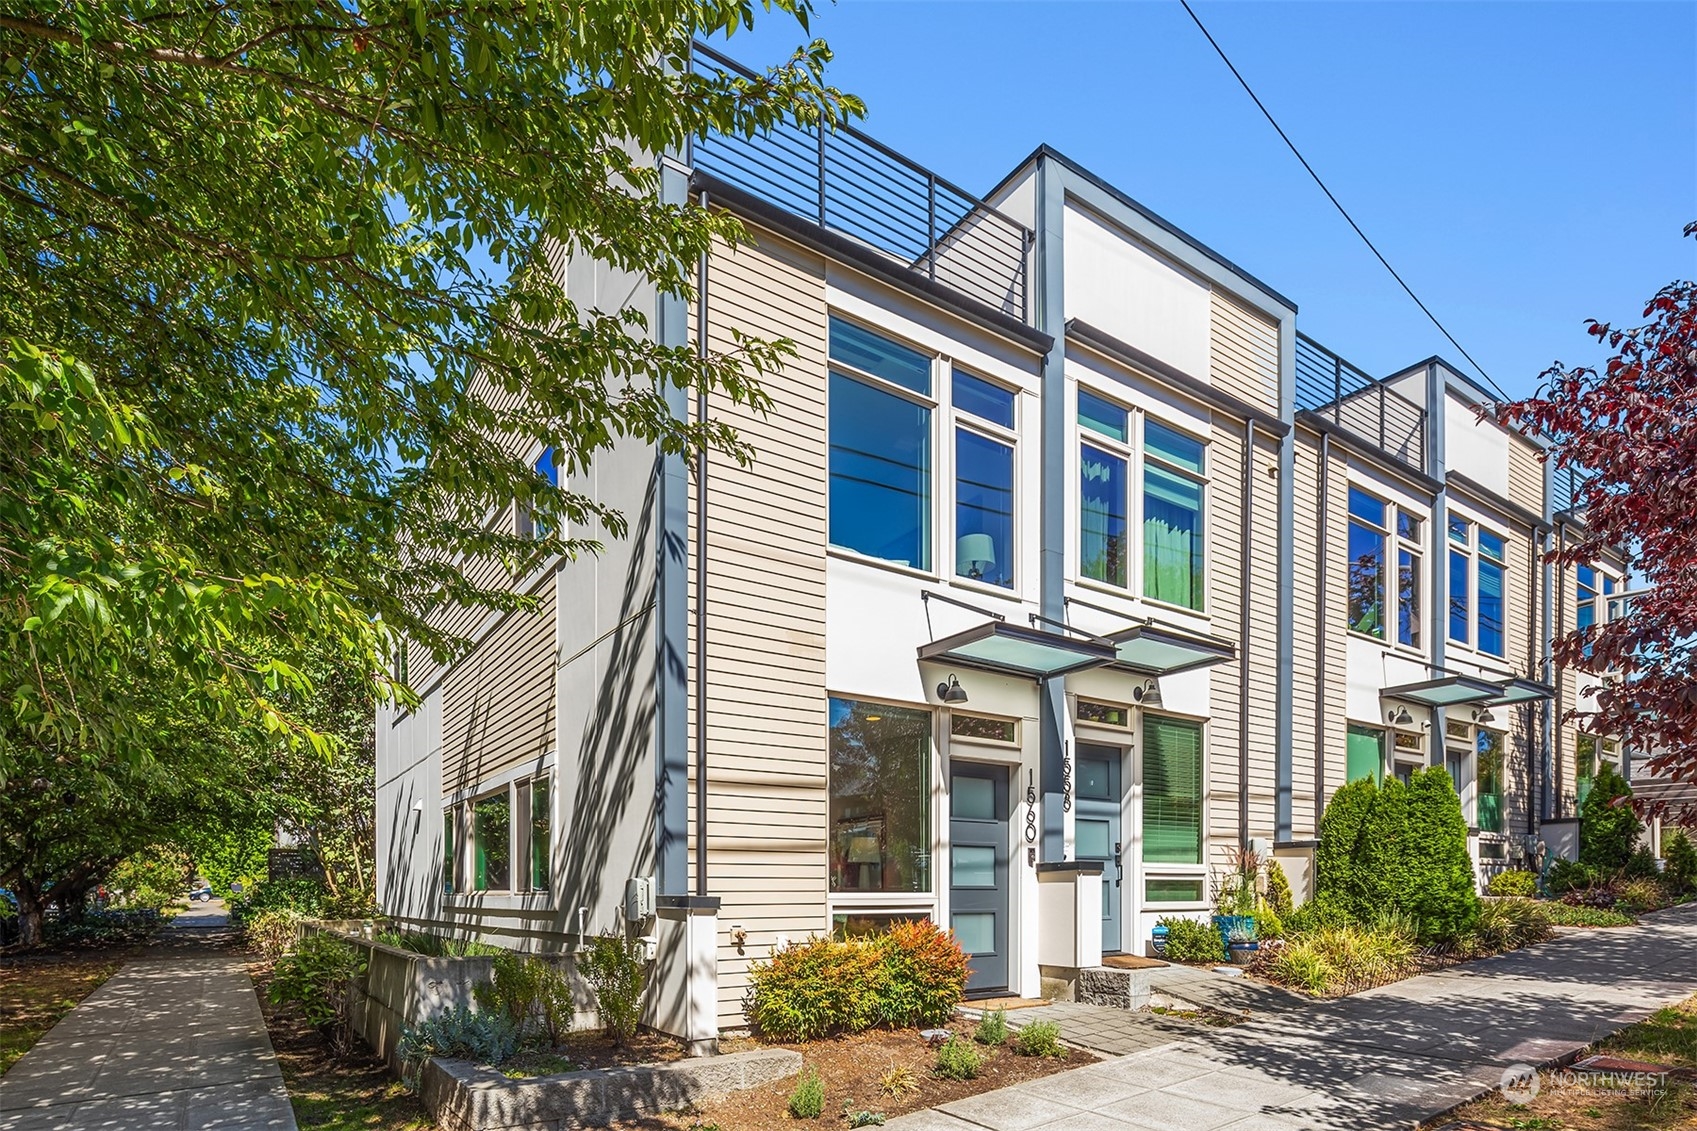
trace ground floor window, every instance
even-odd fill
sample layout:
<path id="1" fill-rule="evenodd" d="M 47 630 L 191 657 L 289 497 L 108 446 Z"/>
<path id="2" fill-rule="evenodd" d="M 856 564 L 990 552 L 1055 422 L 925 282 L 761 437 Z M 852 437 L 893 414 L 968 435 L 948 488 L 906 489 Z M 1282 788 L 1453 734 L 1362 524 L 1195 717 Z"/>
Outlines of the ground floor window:
<path id="1" fill-rule="evenodd" d="M 1199 723 L 1145 714 L 1142 753 L 1143 780 L 1142 859 L 1147 863 L 1176 864 L 1202 864 L 1202 727 Z"/>
<path id="2" fill-rule="evenodd" d="M 531 886 L 533 890 L 546 891 L 550 885 L 551 847 L 551 802 L 550 779 L 546 777 L 538 777 L 531 784 L 530 840 L 531 856 Z"/>
<path id="3" fill-rule="evenodd" d="M 832 697 L 829 701 L 829 764 L 830 884 L 832 892 L 931 892 L 931 825 L 929 780 L 932 742 L 932 714 L 925 710 Z"/>
<path id="4" fill-rule="evenodd" d="M 473 838 L 473 888 L 477 891 L 505 891 L 510 889 L 511 865 L 511 803 L 506 790 L 474 801 L 472 808 Z"/>
<path id="5" fill-rule="evenodd" d="M 452 894 L 456 889 L 456 882 L 458 873 L 456 851 L 457 840 L 455 827 L 457 816 L 457 807 L 449 807 L 443 811 L 443 894 Z"/>
<path id="6" fill-rule="evenodd" d="M 1377 782 L 1381 779 L 1385 758 L 1385 733 L 1382 729 L 1351 724 L 1347 727 L 1346 744 L 1346 782 L 1351 782 L 1364 778 L 1370 778 Z"/>
<path id="7" fill-rule="evenodd" d="M 1586 734 L 1577 734 L 1576 738 L 1575 763 L 1576 810 L 1585 803 L 1595 780 L 1604 767 L 1620 773 L 1619 741 Z"/>
<path id="8" fill-rule="evenodd" d="M 1146 903 L 1193 903 L 1202 902 L 1204 898 L 1204 879 L 1199 878 L 1150 878 L 1145 881 L 1144 895 Z"/>
<path id="9" fill-rule="evenodd" d="M 1504 745 L 1502 733 L 1480 727 L 1476 737 L 1477 808 L 1477 825 L 1482 832 L 1499 833 L 1503 831 L 1504 768 Z"/>

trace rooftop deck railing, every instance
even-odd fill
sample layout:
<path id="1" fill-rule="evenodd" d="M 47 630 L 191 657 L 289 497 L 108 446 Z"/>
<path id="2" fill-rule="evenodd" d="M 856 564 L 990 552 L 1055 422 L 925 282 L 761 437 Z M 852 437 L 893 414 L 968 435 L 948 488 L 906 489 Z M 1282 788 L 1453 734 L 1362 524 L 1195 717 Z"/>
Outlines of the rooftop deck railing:
<path id="1" fill-rule="evenodd" d="M 691 160 L 699 171 L 893 259 L 912 273 L 1029 323 L 1028 268 L 1033 232 L 974 196 L 851 127 L 805 127 L 788 123 L 750 138 L 710 132 L 696 139 Z M 754 78 L 754 73 L 707 47 L 695 45 L 693 64 L 697 71 Z"/>
<path id="2" fill-rule="evenodd" d="M 1415 471 L 1425 471 L 1427 414 L 1424 408 L 1299 332 L 1296 349 L 1296 407 L 1318 415 Z"/>

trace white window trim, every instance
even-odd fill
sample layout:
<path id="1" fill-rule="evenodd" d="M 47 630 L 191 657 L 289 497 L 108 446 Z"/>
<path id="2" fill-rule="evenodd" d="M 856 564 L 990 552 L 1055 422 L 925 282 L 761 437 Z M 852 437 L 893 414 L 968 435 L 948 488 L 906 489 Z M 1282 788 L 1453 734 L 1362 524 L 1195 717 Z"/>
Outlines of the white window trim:
<path id="1" fill-rule="evenodd" d="M 1209 592 L 1213 576 L 1212 529 L 1213 443 L 1191 422 L 1151 413 L 1147 408 L 1098 385 L 1081 381 L 1070 382 L 1067 397 L 1071 438 L 1067 487 L 1068 511 L 1069 578 L 1075 585 L 1184 616 L 1207 619 L 1210 615 Z M 1203 569 L 1201 603 L 1196 609 L 1145 595 L 1144 567 L 1145 468 L 1151 464 L 1162 470 L 1197 483 L 1201 486 L 1202 562 Z M 1126 568 L 1127 583 L 1124 587 L 1082 574 L 1082 445 L 1089 443 L 1127 462 L 1127 478 L 1125 508 L 1127 525 Z M 1198 473 L 1147 453 L 1146 423 L 1150 420 L 1203 446 L 1203 471 Z M 1128 440 L 1122 441 L 1084 426 L 1079 419 L 1078 395 L 1083 391 L 1126 411 Z"/>
<path id="2" fill-rule="evenodd" d="M 1024 578 L 1021 568 L 1026 493 L 1021 490 L 1022 453 L 1019 441 L 1022 418 L 1020 389 L 969 367 L 958 367 L 946 359 L 939 359 L 939 365 L 934 367 L 934 382 L 938 377 L 939 366 L 947 400 L 946 528 L 948 532 L 949 559 L 945 568 L 937 570 L 952 583 L 1003 596 L 1019 596 Z M 958 469 L 957 434 L 961 429 L 1005 445 L 1010 450 L 1012 479 L 1012 501 L 1010 553 L 1010 583 L 1006 586 L 968 577 L 958 572 Z M 1013 399 L 1014 426 L 1010 429 L 954 405 L 954 386 L 956 374 L 961 372 L 1011 395 Z"/>
<path id="3" fill-rule="evenodd" d="M 1412 656 L 1426 656 L 1427 625 L 1423 622 L 1431 606 L 1431 579 L 1426 569 L 1426 547 L 1419 538 L 1409 538 L 1400 533 L 1400 517 L 1406 513 L 1426 530 L 1432 529 L 1430 515 L 1420 508 L 1406 505 L 1398 499 L 1388 495 L 1375 483 L 1350 479 L 1346 487 L 1345 523 L 1347 556 L 1347 531 L 1350 524 L 1360 524 L 1379 533 L 1386 540 L 1380 599 L 1386 635 L 1377 637 L 1356 630 L 1346 619 L 1345 630 L 1349 637 Z M 1411 553 L 1418 582 L 1418 600 L 1413 620 L 1420 642 L 1415 644 L 1404 643 L 1400 638 L 1401 604 L 1400 577 L 1400 551 Z M 1348 510 L 1347 491 L 1351 488 L 1369 496 L 1386 508 L 1384 524 L 1376 524 Z"/>

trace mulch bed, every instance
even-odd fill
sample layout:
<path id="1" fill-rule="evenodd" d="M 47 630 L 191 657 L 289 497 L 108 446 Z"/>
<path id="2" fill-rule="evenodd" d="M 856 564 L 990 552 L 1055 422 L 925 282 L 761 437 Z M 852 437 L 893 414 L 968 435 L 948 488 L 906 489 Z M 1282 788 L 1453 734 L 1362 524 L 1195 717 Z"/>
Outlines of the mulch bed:
<path id="1" fill-rule="evenodd" d="M 841 1127 L 843 1112 L 874 1111 L 893 1117 L 1096 1062 L 1097 1057 L 1083 1050 L 1069 1049 L 1066 1058 L 1037 1058 L 1017 1056 L 1009 1047 L 986 1049 L 986 1061 L 978 1077 L 964 1082 L 934 1077 L 935 1050 L 915 1029 L 869 1031 L 839 1038 L 774 1046 L 794 1049 L 803 1055 L 805 1065 L 818 1071 L 826 1093 L 824 1114 L 816 1124 L 796 1120 L 787 1113 L 793 1079 L 701 1105 L 697 1111 L 619 1124 L 620 1128 L 666 1129 L 673 1131 L 715 1126 L 721 1131 L 796 1131 L 803 1126 Z M 894 1098 L 882 1088 L 885 1077 L 898 1067 L 905 1067 L 918 1089 Z M 746 1038 L 720 1041 L 723 1053 L 773 1046 Z"/>

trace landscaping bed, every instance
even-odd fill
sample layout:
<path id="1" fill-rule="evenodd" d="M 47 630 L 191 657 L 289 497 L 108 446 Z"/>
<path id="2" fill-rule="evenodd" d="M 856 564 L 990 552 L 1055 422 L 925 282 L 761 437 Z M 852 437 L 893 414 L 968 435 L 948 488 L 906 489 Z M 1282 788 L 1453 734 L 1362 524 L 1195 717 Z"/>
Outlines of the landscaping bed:
<path id="1" fill-rule="evenodd" d="M 249 962 L 248 968 L 300 1130 L 307 1131 L 426 1131 L 433 1126 L 417 1097 L 396 1080 L 384 1061 L 374 1056 L 360 1055 L 337 1059 L 323 1035 L 304 1021 L 296 1010 L 271 1005 L 266 994 L 273 968 L 268 962 Z"/>
<path id="2" fill-rule="evenodd" d="M 96 990 L 128 960 L 132 951 L 127 949 L 21 953 L 0 959 L 0 1075 L 2 1075 L 69 1011 Z"/>
<path id="3" fill-rule="evenodd" d="M 769 1047 L 793 1049 L 803 1058 L 802 1076 L 815 1071 L 823 1089 L 823 1114 L 816 1120 L 797 1119 L 788 1109 L 796 1081 L 784 1081 L 697 1105 L 693 1110 L 616 1124 L 617 1128 L 683 1130 L 717 1128 L 721 1131 L 794 1131 L 807 1126 L 838 1128 L 850 1125 L 843 1115 L 867 1112 L 890 1117 L 935 1106 L 1095 1062 L 1097 1058 L 1089 1052 L 1068 1047 L 1060 1057 L 1020 1056 L 1011 1045 L 978 1046 L 986 1056 L 976 1077 L 965 1080 L 942 1079 L 934 1073 L 938 1050 L 915 1029 L 885 1030 L 878 1029 L 826 1039 L 770 1045 L 747 1038 L 720 1042 L 722 1050 L 732 1052 Z M 957 1032 L 971 1033 L 970 1022 L 954 1026 Z"/>
<path id="4" fill-rule="evenodd" d="M 1540 1072 L 1538 1094 L 1525 1103 L 1510 1103 L 1499 1090 L 1434 1122 L 1438 1126 L 1457 1129 L 1570 1129 L 1576 1131 L 1669 1131 L 1697 1126 L 1697 996 L 1678 1005 L 1660 1010 L 1647 1019 L 1590 1047 L 1571 1068 Z M 1637 1074 L 1624 1061 L 1635 1061 L 1670 1070 L 1664 1078 L 1658 1073 Z M 1593 1066 L 1585 1063 L 1594 1054 L 1617 1059 Z M 1587 1075 L 1593 1067 L 1602 1075 Z"/>

